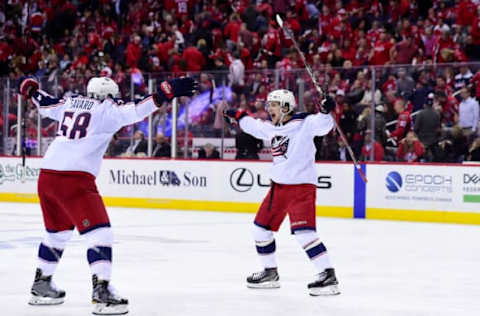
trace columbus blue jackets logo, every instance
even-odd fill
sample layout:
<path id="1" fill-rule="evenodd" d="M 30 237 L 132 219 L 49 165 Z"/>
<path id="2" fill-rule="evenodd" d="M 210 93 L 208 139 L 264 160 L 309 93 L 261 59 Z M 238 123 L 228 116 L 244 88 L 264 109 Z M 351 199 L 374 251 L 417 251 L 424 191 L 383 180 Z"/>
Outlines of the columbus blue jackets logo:
<path id="1" fill-rule="evenodd" d="M 281 156 L 285 156 L 286 159 L 286 153 L 288 149 L 289 142 L 289 138 L 285 136 L 276 136 L 272 138 L 271 143 L 272 149 L 271 147 L 272 156 L 274 157 Z"/>

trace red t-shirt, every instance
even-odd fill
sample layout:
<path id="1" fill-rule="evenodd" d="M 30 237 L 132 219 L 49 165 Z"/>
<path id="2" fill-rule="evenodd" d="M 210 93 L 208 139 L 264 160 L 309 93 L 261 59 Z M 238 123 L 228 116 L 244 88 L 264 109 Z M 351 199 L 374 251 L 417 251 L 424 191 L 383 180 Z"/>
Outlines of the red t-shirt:
<path id="1" fill-rule="evenodd" d="M 393 45 L 390 41 L 378 41 L 375 43 L 374 50 L 374 54 L 371 63 L 375 65 L 383 65 L 387 63 L 390 59 L 390 50 Z"/>
<path id="2" fill-rule="evenodd" d="M 141 56 L 141 46 L 134 43 L 129 43 L 126 50 L 126 62 L 128 66 L 132 68 L 136 68 L 138 64 L 138 62 Z"/>
<path id="3" fill-rule="evenodd" d="M 188 71 L 201 71 L 206 62 L 204 57 L 202 53 L 195 47 L 194 46 L 190 46 L 184 50 L 182 57 L 186 62 Z"/>
<path id="4" fill-rule="evenodd" d="M 231 41 L 236 42 L 238 41 L 239 31 L 240 31 L 241 23 L 239 22 L 234 21 L 230 21 L 226 26 L 224 30 L 224 35 L 230 39 Z"/>

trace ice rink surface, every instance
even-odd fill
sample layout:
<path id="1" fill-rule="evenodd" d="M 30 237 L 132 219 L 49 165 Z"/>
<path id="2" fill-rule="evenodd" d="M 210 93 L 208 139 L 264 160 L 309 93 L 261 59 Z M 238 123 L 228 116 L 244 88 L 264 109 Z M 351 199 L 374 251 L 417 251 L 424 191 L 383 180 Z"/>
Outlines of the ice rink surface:
<path id="1" fill-rule="evenodd" d="M 206 315 L 238 316 L 377 315 L 385 316 L 426 315 L 438 316 L 443 315 L 480 315 L 480 227 L 475 226 L 322 218 L 318 218 L 318 232 L 328 249 L 336 269 L 342 295 L 334 297 L 310 297 L 306 290 L 307 283 L 313 280 L 314 270 L 303 251 L 289 233 L 287 219 L 277 237 L 277 257 L 282 288 L 269 290 L 252 290 L 246 288 L 244 280 L 247 275 L 259 269 L 259 263 L 250 233 L 253 214 L 108 208 L 115 234 L 113 283 L 120 293 L 130 300 L 130 315 L 159 315 L 163 316 Z M 39 204 L 1 204 L 0 208 L 0 314 L 11 316 L 90 315 L 91 279 L 86 257 L 86 249 L 78 234 L 73 238 L 65 252 L 54 279 L 58 286 L 67 291 L 66 302 L 60 306 L 27 306 L 36 261 L 37 247 L 43 236 L 43 226 Z"/>

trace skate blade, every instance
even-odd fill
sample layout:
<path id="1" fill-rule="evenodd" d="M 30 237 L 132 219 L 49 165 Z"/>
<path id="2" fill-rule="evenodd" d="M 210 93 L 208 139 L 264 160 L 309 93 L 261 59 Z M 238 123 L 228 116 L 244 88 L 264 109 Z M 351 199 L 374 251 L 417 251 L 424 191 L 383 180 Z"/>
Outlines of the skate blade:
<path id="1" fill-rule="evenodd" d="M 257 283 L 248 283 L 247 281 L 247 286 L 248 288 L 257 289 L 269 289 L 280 288 L 280 282 L 278 281 L 267 281 L 269 282 Z"/>
<path id="2" fill-rule="evenodd" d="M 63 303 L 65 298 L 64 297 L 58 298 L 44 297 L 33 295 L 32 295 L 28 303 L 30 305 L 58 305 Z"/>
<path id="3" fill-rule="evenodd" d="M 128 312 L 128 304 L 116 305 L 109 305 L 105 303 L 94 303 L 94 305 L 92 313 L 95 315 L 120 315 L 127 314 Z"/>
<path id="4" fill-rule="evenodd" d="M 341 293 L 340 292 L 337 285 L 332 285 L 328 286 L 320 288 L 310 288 L 309 290 L 309 294 L 312 296 L 327 296 L 338 295 Z"/>

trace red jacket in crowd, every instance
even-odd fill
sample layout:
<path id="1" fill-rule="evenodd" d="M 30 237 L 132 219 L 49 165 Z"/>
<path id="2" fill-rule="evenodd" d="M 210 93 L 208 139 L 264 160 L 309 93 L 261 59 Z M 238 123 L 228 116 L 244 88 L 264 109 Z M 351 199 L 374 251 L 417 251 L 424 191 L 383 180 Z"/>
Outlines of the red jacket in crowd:
<path id="1" fill-rule="evenodd" d="M 201 71 L 204 66 L 206 62 L 204 57 L 202 53 L 195 47 L 194 46 L 190 46 L 184 50 L 182 57 L 186 62 L 187 64 L 187 71 Z"/>
<path id="2" fill-rule="evenodd" d="M 394 138 L 398 141 L 401 140 L 410 129 L 411 125 L 411 118 L 410 113 L 409 111 L 405 111 L 398 115 L 396 129 L 389 135 Z"/>
<path id="3" fill-rule="evenodd" d="M 399 161 L 414 162 L 419 161 L 419 159 L 423 156 L 424 152 L 424 147 L 422 143 L 418 140 L 413 141 L 413 148 L 412 146 L 409 150 L 407 147 L 406 141 L 401 142 L 398 148 L 397 153 L 397 157 Z"/>
<path id="4" fill-rule="evenodd" d="M 374 146 L 374 161 L 382 161 L 384 156 L 384 150 L 381 144 L 377 141 L 375 141 Z M 370 160 L 371 150 L 372 149 L 370 144 L 367 144 L 363 145 L 361 154 L 364 160 Z"/>
<path id="5" fill-rule="evenodd" d="M 457 11 L 457 15 L 456 24 L 464 26 L 467 26 L 472 25 L 475 16 L 477 11 L 477 7 L 475 5 L 471 0 L 462 0 L 459 5 L 458 3 Z"/>
<path id="6" fill-rule="evenodd" d="M 129 68 L 136 68 L 140 59 L 141 55 L 141 48 L 139 43 L 132 43 L 132 42 L 128 44 L 126 51 L 126 62 Z"/>

